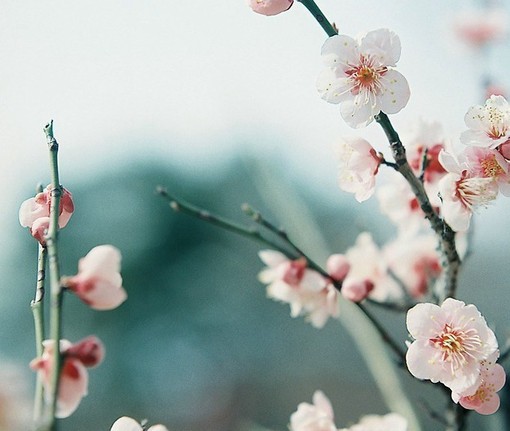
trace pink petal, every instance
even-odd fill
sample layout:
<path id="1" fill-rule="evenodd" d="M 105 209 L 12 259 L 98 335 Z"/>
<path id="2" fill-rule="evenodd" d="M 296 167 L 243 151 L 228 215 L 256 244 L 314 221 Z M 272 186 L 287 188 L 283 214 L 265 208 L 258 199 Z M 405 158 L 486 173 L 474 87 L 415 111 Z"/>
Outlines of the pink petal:
<path id="1" fill-rule="evenodd" d="M 264 15 L 269 16 L 275 15 L 285 11 L 289 9 L 293 5 L 293 0 L 249 0 L 248 3 L 254 12 Z"/>
<path id="2" fill-rule="evenodd" d="M 57 410 L 56 417 L 63 418 L 70 416 L 77 408 L 82 398 L 87 394 L 88 380 L 88 374 L 85 368 L 79 360 L 65 359 L 60 381 L 57 404 Z"/>

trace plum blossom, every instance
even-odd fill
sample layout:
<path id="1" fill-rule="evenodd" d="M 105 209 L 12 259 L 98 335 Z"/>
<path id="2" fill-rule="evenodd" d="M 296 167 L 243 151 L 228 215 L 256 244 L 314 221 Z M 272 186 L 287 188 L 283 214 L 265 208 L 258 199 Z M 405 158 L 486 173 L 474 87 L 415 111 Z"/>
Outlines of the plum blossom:
<path id="1" fill-rule="evenodd" d="M 63 357 L 58 393 L 57 408 L 56 417 L 63 418 L 70 416 L 77 408 L 82 398 L 87 395 L 88 381 L 88 373 L 85 367 L 94 367 L 100 364 L 104 357 L 104 348 L 100 340 L 93 336 L 90 336 L 73 345 L 69 340 L 60 340 L 60 351 Z M 45 340 L 43 343 L 44 348 L 42 356 L 31 361 L 30 366 L 32 369 L 41 373 L 46 397 L 50 394 L 51 387 L 50 383 L 53 366 L 53 355 L 55 344 L 53 340 Z"/>
<path id="2" fill-rule="evenodd" d="M 263 15 L 270 16 L 278 14 L 287 10 L 292 6 L 294 0 L 248 0 L 248 3 L 251 8 L 255 12 Z"/>
<path id="3" fill-rule="evenodd" d="M 318 76 L 317 87 L 323 99 L 330 103 L 339 104 L 342 117 L 353 129 L 367 126 L 380 111 L 390 114 L 396 113 L 406 106 L 410 96 L 409 86 L 405 77 L 393 69 L 400 58 L 401 46 L 399 36 L 387 29 L 380 29 L 369 32 L 356 40 L 346 35 L 335 35 L 326 40 L 321 52 L 326 69 Z"/>
<path id="4" fill-rule="evenodd" d="M 507 31 L 508 27 L 508 17 L 504 9 L 498 8 L 488 8 L 477 10 L 465 10 L 458 15 L 454 23 L 454 28 L 458 37 L 473 47 L 479 47 L 496 40 L 503 38 Z"/>
<path id="5" fill-rule="evenodd" d="M 465 123 L 469 129 L 461 134 L 460 139 L 463 144 L 494 149 L 510 140 L 510 106 L 507 101 L 503 96 L 492 95 L 483 105 L 477 105 L 470 107 L 464 117 Z"/>
<path id="6" fill-rule="evenodd" d="M 440 276 L 442 269 L 439 256 L 437 250 L 437 238 L 431 234 L 420 234 L 412 235 L 401 234 L 393 241 L 385 246 L 383 250 L 384 258 L 393 274 L 401 281 L 411 296 L 417 298 L 421 297 L 428 293 L 429 288 L 436 279 Z"/>
<path id="7" fill-rule="evenodd" d="M 334 286 L 317 272 L 308 268 L 306 259 L 302 258 L 295 260 L 290 260 L 283 254 L 277 251 L 269 250 L 263 250 L 258 253 L 260 258 L 268 267 L 259 272 L 259 279 L 262 283 L 267 284 L 267 295 L 276 300 L 289 303 L 292 317 L 296 317 L 300 315 L 305 315 L 312 325 L 317 328 L 322 328 L 330 317 L 338 317 L 339 313 L 338 293 Z"/>
<path id="8" fill-rule="evenodd" d="M 375 415 L 369 415 L 362 417 L 358 423 L 348 428 L 341 429 L 338 431 L 407 431 L 408 429 L 406 419 L 398 414 L 394 413 L 391 413 L 383 416 Z"/>
<path id="9" fill-rule="evenodd" d="M 375 188 L 375 178 L 382 158 L 377 154 L 375 150 L 366 140 L 359 138 L 343 138 L 337 147 L 337 153 L 339 161 L 339 185 L 341 189 L 347 192 L 354 193 L 357 201 L 362 203 L 373 195 Z"/>
<path id="10" fill-rule="evenodd" d="M 362 288 L 366 289 L 365 296 L 368 294 L 371 299 L 382 302 L 391 299 L 397 298 L 401 296 L 401 290 L 397 284 L 388 273 L 388 267 L 381 250 L 374 242 L 372 236 L 367 232 L 363 232 L 358 237 L 354 245 L 346 251 L 346 257 L 350 264 L 350 270 L 343 283 L 342 288 L 343 295 L 348 299 L 350 294 L 354 294 L 358 295 L 363 292 Z"/>
<path id="11" fill-rule="evenodd" d="M 423 177 L 425 183 L 435 183 L 447 172 L 437 158 L 441 150 L 445 148 L 446 140 L 442 126 L 439 122 L 427 120 L 422 118 L 413 125 L 412 129 L 408 132 L 408 136 L 404 136 L 403 140 L 406 144 L 407 157 L 410 165 L 416 175 L 421 175 L 424 153 L 426 150 L 426 165 Z M 428 194 L 433 197 L 433 193 Z"/>
<path id="12" fill-rule="evenodd" d="M 506 380 L 506 374 L 504 368 L 500 365 L 495 363 L 499 352 L 496 352 L 489 358 L 480 362 L 481 367 L 480 374 L 481 381 L 475 392 L 466 394 L 460 394 L 452 393 L 452 399 L 456 402 L 460 403 L 464 408 L 477 411 L 479 414 L 488 415 L 495 413 L 498 409 L 500 405 L 500 400 L 497 392 L 503 388 Z"/>
<path id="13" fill-rule="evenodd" d="M 471 175 L 481 178 L 487 178 L 492 180 L 497 183 L 500 192 L 506 196 L 510 196 L 510 163 L 503 157 L 499 151 L 491 149 L 476 147 L 467 147 L 464 151 L 464 153 L 469 170 Z"/>
<path id="14" fill-rule="evenodd" d="M 442 201 L 441 208 L 441 212 L 445 220 L 455 232 L 459 232 L 466 231 L 469 227 L 472 214 L 474 209 L 481 206 L 486 206 L 497 197 L 498 189 L 498 183 L 491 177 L 477 177 L 471 171 L 465 154 L 461 154 L 460 160 L 450 153 L 442 150 L 439 157 L 441 163 L 448 173 L 439 182 L 439 191 Z"/>
<path id="15" fill-rule="evenodd" d="M 150 431 L 169 431 L 166 427 L 160 424 L 154 425 L 148 428 L 147 429 L 142 427 L 140 423 L 129 417 L 125 416 L 116 420 L 112 426 L 110 431 L 145 431 L 143 430 Z"/>
<path id="16" fill-rule="evenodd" d="M 121 256 L 118 249 L 110 245 L 102 245 L 93 248 L 84 258 L 80 259 L 78 266 L 78 274 L 71 277 L 67 277 L 63 278 L 63 285 L 64 285 L 92 308 L 98 310 L 109 310 L 115 308 L 127 299 L 127 295 L 122 286 L 122 279 L 120 273 L 120 264 Z"/>
<path id="17" fill-rule="evenodd" d="M 51 185 L 49 185 L 41 192 L 36 194 L 36 196 L 25 200 L 21 205 L 19 211 L 19 220 L 21 225 L 30 229 L 32 235 L 43 245 L 45 245 L 45 237 L 49 224 L 49 220 L 51 201 Z M 74 205 L 71 193 L 66 189 L 62 187 L 62 195 L 60 200 L 60 204 L 58 222 L 60 228 L 65 227 L 69 221 L 74 211 Z"/>
<path id="18" fill-rule="evenodd" d="M 334 414 L 331 404 L 329 400 L 322 391 L 316 391 L 313 395 L 313 404 L 303 402 L 298 405 L 297 411 L 292 414 L 290 418 L 289 431 L 338 431 L 334 423 Z"/>
<path id="19" fill-rule="evenodd" d="M 495 335 L 474 305 L 467 305 L 463 302 L 452 298 L 447 298 L 441 306 L 429 303 L 420 303 L 410 309 L 407 315 L 407 327 L 410 334 L 415 339 L 409 346 L 406 356 L 407 365 L 411 374 L 419 379 L 430 380 L 434 383 L 440 382 L 456 393 L 473 393 L 480 384 L 481 380 L 481 362 L 491 357 L 498 349 L 498 345 Z"/>

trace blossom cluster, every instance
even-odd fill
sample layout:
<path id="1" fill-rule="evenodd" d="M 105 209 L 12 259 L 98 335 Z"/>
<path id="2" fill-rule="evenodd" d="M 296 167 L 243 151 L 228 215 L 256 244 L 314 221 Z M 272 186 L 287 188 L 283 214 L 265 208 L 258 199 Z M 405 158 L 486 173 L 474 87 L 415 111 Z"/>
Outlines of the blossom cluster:
<path id="1" fill-rule="evenodd" d="M 59 280 L 60 285 L 74 294 L 93 309 L 100 310 L 108 310 L 118 307 L 128 297 L 122 285 L 122 278 L 120 274 L 120 266 L 121 256 L 119 250 L 110 245 L 102 245 L 93 248 L 88 254 L 79 261 L 77 275 L 64 277 Z M 73 413 L 88 390 L 88 375 L 87 368 L 94 367 L 100 364 L 104 357 L 104 346 L 96 336 L 90 336 L 75 344 L 65 339 L 60 339 L 59 352 L 62 358 L 60 372 L 55 417 L 60 418 L 67 417 Z M 28 228 L 32 236 L 39 242 L 43 249 L 48 248 L 47 239 L 50 222 L 50 215 L 53 193 L 51 185 L 35 196 L 24 201 L 19 209 L 19 219 L 22 226 Z M 43 353 L 30 363 L 30 367 L 39 373 L 44 386 L 44 397 L 51 403 L 52 383 L 52 375 L 56 366 L 55 361 L 55 340 L 42 340 Z M 73 195 L 66 189 L 62 187 L 61 197 L 58 212 L 58 224 L 60 229 L 67 225 L 74 211 Z"/>
<path id="2" fill-rule="evenodd" d="M 502 366 L 496 363 L 499 353 L 496 337 L 476 307 L 448 297 L 441 306 L 429 303 L 416 304 L 407 314 L 407 327 L 414 340 L 409 346 L 406 357 L 408 369 L 417 378 L 430 380 L 434 383 L 440 382 L 451 390 L 453 402 L 459 402 L 465 409 L 473 409 L 482 414 L 492 414 L 499 408 L 500 402 L 497 392 L 504 387 L 506 376 Z"/>

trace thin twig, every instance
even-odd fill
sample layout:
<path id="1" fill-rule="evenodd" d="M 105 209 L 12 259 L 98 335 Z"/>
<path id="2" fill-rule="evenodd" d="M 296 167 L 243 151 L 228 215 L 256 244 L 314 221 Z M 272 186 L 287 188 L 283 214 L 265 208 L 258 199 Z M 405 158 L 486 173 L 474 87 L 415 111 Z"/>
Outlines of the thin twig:
<path id="1" fill-rule="evenodd" d="M 313 0 L 297 0 L 302 3 L 315 18 L 327 34 L 329 37 L 334 36 L 338 33 L 338 29 L 333 25 L 329 21 L 317 5 Z"/>
<path id="2" fill-rule="evenodd" d="M 406 179 L 418 201 L 422 210 L 429 221 L 432 228 L 439 238 L 445 271 L 445 289 L 441 299 L 443 300 L 449 297 L 454 297 L 456 292 L 458 272 L 459 272 L 461 261 L 456 249 L 455 238 L 455 233 L 445 221 L 441 219 L 432 206 L 425 190 L 422 182 L 416 177 L 408 163 L 405 149 L 397 133 L 393 127 L 388 117 L 385 113 L 381 112 L 374 118 L 382 127 L 388 139 L 393 156 L 399 173 Z"/>
<path id="3" fill-rule="evenodd" d="M 50 311 L 50 336 L 54 343 L 54 348 L 52 360 L 53 366 L 50 377 L 50 385 L 48 423 L 48 429 L 52 431 L 56 430 L 56 415 L 58 392 L 62 361 L 60 349 L 60 342 L 62 330 L 62 312 L 61 314 L 63 290 L 60 283 L 60 274 L 58 254 L 58 221 L 62 188 L 59 181 L 58 162 L 58 150 L 59 146 L 53 134 L 53 122 L 51 121 L 44 128 L 47 140 L 48 148 L 50 156 L 51 178 L 51 190 L 50 219 L 46 243 L 47 242 L 49 265 L 51 294 Z"/>

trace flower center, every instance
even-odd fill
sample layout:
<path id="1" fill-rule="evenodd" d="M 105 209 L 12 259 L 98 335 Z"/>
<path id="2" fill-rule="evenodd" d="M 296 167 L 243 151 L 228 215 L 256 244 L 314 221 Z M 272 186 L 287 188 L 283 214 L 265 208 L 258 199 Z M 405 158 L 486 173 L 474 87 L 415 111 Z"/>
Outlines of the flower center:
<path id="1" fill-rule="evenodd" d="M 442 356 L 442 360 L 451 364 L 452 371 L 460 368 L 469 361 L 470 358 L 474 358 L 476 352 L 482 345 L 480 338 L 474 329 L 464 330 L 457 328 L 455 328 L 449 324 L 445 324 L 441 333 L 435 337 L 428 340 L 436 349 L 440 350 Z"/>
<path id="2" fill-rule="evenodd" d="M 298 286 L 302 279 L 306 268 L 307 264 L 305 259 L 298 259 L 288 263 L 283 277 L 283 281 L 288 284 L 292 286 Z"/>
<path id="3" fill-rule="evenodd" d="M 488 178 L 461 178 L 456 185 L 456 195 L 464 206 L 471 210 L 477 206 L 486 206 L 497 197 L 497 190 L 493 187 L 493 177 Z"/>
<path id="4" fill-rule="evenodd" d="M 380 80 L 381 76 L 387 72 L 387 67 L 381 66 L 375 66 L 373 60 L 369 57 L 361 56 L 360 59 L 359 64 L 344 72 L 351 78 L 353 86 L 350 91 L 354 94 L 358 94 L 362 90 L 378 93 L 380 90 L 381 85 Z"/>
<path id="5" fill-rule="evenodd" d="M 488 157 L 481 161 L 481 165 L 485 177 L 495 178 L 505 173 L 503 169 L 500 165 L 496 159 L 497 158 L 493 155 Z"/>

